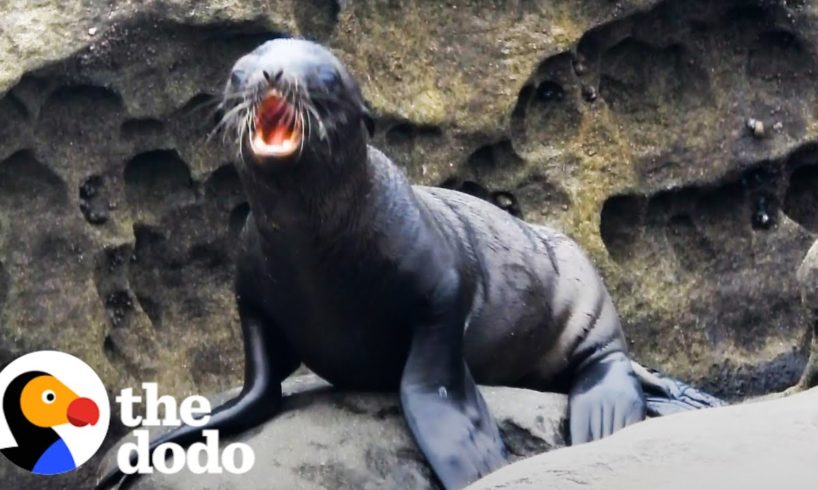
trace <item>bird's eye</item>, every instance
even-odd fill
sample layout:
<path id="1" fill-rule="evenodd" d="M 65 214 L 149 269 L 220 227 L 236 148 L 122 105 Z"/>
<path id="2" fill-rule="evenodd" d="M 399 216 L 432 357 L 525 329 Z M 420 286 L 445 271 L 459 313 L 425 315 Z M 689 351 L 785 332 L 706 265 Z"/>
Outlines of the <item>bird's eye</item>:
<path id="1" fill-rule="evenodd" d="M 42 400 L 47 404 L 53 404 L 56 399 L 56 394 L 51 390 L 47 390 L 42 393 Z"/>

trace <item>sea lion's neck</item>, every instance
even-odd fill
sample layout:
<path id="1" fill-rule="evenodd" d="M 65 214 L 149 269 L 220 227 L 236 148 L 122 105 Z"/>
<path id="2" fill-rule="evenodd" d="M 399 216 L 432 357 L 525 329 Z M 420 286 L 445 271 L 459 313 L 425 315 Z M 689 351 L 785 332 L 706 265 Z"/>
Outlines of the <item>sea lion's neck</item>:
<path id="1" fill-rule="evenodd" d="M 356 156 L 354 161 L 336 162 L 333 167 L 312 165 L 288 172 L 280 172 L 275 175 L 249 174 L 243 178 L 252 179 L 251 185 L 245 185 L 246 192 L 261 238 L 284 235 L 293 246 L 319 247 L 333 245 L 341 235 L 346 243 L 356 242 L 357 234 L 366 230 L 367 209 L 365 202 L 374 184 L 369 165 L 365 162 L 368 154 L 364 151 L 361 156 Z"/>

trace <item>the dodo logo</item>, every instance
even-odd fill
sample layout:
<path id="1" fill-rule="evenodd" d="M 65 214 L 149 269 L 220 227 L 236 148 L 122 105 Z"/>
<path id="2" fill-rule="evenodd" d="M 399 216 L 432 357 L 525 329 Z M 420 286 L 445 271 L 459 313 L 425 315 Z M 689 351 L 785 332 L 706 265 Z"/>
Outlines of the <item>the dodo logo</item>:
<path id="1" fill-rule="evenodd" d="M 100 447 L 106 435 L 110 420 L 110 407 L 106 389 L 94 371 L 81 360 L 68 354 L 54 351 L 39 351 L 20 357 L 0 371 L 0 452 L 13 463 L 35 474 L 50 475 L 64 473 L 75 469 L 90 459 Z"/>

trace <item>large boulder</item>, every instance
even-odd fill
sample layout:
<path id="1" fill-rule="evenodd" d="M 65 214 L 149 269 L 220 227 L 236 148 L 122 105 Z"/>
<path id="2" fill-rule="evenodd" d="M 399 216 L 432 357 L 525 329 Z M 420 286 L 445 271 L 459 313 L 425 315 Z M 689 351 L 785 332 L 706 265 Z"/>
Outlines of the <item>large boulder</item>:
<path id="1" fill-rule="evenodd" d="M 818 388 L 779 400 L 679 414 L 636 424 L 602 441 L 564 449 L 531 458 L 505 467 L 470 486 L 467 490 L 531 489 L 572 490 L 629 490 L 642 489 L 687 490 L 691 488 L 729 490 L 757 490 L 777 488 L 792 490 L 813 490 L 818 483 Z"/>
<path id="2" fill-rule="evenodd" d="M 194 475 L 186 469 L 178 475 L 153 475 L 139 479 L 133 488 L 140 490 L 164 489 L 169 490 L 270 488 L 275 489 L 373 489 L 388 488 L 417 489 L 440 488 L 412 438 L 402 416 L 397 395 L 334 392 L 320 383 L 298 378 L 284 384 L 286 395 L 281 414 L 261 427 L 246 434 L 222 442 L 222 447 L 232 442 L 245 442 L 255 451 L 255 466 L 245 475 Z M 566 445 L 567 399 L 562 395 L 510 388 L 480 387 L 500 428 L 512 461 L 517 460 Z M 106 458 L 103 470 L 112 467 L 115 461 L 115 449 Z M 119 442 L 133 441 L 133 437 L 129 436 Z"/>

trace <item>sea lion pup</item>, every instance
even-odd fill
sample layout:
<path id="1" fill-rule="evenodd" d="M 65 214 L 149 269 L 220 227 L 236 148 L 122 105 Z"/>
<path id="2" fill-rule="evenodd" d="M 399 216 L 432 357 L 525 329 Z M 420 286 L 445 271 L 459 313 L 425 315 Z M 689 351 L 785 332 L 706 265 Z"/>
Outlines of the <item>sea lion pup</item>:
<path id="1" fill-rule="evenodd" d="M 239 172 L 251 209 L 241 237 L 235 289 L 244 340 L 246 365 L 244 390 L 234 400 L 216 409 L 206 427 L 182 427 L 152 441 L 151 449 L 168 440 L 186 445 L 200 438 L 203 429 L 219 429 L 223 435 L 253 427 L 274 416 L 281 402 L 281 382 L 302 363 L 337 387 L 361 390 L 399 391 L 404 415 L 418 445 L 446 489 L 461 488 L 505 464 L 506 454 L 499 432 L 475 382 L 567 391 L 570 397 L 570 434 L 574 444 L 604 437 L 645 417 L 646 398 L 626 352 L 626 344 L 613 303 L 591 262 L 572 240 L 547 228 L 528 224 L 479 199 L 454 191 L 413 185 L 384 154 L 366 144 L 373 126 L 358 85 L 340 61 L 322 46 L 303 40 L 275 39 L 260 46 L 235 64 L 225 90 L 223 126 L 240 156 Z M 102 486 L 114 483 L 122 475 L 115 471 L 102 480 Z"/>

